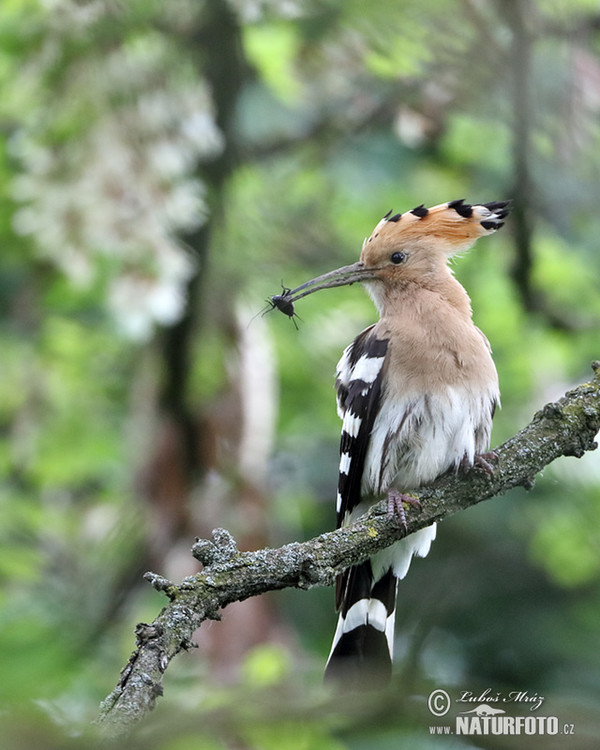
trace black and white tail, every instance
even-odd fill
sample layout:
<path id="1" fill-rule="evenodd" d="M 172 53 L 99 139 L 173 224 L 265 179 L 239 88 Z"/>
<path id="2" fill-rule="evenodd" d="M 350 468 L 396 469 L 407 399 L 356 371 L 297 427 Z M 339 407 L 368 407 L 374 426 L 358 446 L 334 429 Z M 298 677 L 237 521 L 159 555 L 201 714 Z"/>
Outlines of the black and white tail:
<path id="1" fill-rule="evenodd" d="M 338 578 L 339 618 L 325 674 L 325 679 L 334 679 L 350 688 L 366 686 L 370 684 L 385 684 L 391 675 L 393 652 L 394 626 L 397 579 L 389 568 L 378 580 L 374 580 L 371 560 L 348 569 Z"/>

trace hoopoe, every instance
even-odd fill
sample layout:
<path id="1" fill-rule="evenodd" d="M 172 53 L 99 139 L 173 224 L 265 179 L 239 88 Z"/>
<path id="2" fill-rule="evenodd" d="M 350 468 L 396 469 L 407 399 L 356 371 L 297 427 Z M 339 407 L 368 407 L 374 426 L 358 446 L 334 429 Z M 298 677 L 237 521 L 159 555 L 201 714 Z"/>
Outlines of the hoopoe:
<path id="1" fill-rule="evenodd" d="M 359 261 L 316 278 L 275 298 L 272 304 L 292 316 L 296 300 L 321 289 L 362 282 L 370 294 L 380 315 L 379 321 L 367 328 L 346 348 L 338 364 L 336 384 L 338 412 L 342 422 L 337 500 L 337 527 L 349 523 L 375 501 L 387 496 L 390 510 L 403 517 L 402 502 L 410 501 L 409 494 L 450 469 L 469 468 L 478 463 L 488 471 L 492 470 L 483 453 L 488 448 L 493 415 L 500 398 L 497 373 L 486 336 L 473 324 L 470 299 L 447 265 L 453 255 L 469 248 L 477 238 L 501 228 L 508 211 L 508 201 L 471 205 L 457 199 L 428 209 L 421 205 L 404 214 L 388 212 L 364 242 Z M 336 601 L 339 617 L 326 669 L 326 677 L 341 678 L 346 684 L 359 686 L 376 680 L 385 682 L 391 674 L 397 583 L 406 575 L 413 556 L 425 557 L 436 535 L 435 523 L 405 538 L 361 564 L 345 570 L 337 578 Z"/>

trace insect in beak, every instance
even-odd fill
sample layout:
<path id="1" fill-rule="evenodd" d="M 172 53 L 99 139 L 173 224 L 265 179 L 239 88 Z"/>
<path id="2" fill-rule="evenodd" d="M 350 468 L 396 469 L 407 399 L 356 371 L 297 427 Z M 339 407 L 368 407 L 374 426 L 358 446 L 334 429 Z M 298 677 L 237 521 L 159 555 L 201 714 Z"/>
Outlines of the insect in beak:
<path id="1" fill-rule="evenodd" d="M 361 261 L 336 269 L 304 283 L 292 290 L 284 287 L 282 295 L 275 295 L 270 298 L 269 303 L 273 309 L 277 309 L 290 317 L 295 316 L 294 302 L 319 290 L 347 285 L 374 278 L 374 272 L 364 267 Z"/>

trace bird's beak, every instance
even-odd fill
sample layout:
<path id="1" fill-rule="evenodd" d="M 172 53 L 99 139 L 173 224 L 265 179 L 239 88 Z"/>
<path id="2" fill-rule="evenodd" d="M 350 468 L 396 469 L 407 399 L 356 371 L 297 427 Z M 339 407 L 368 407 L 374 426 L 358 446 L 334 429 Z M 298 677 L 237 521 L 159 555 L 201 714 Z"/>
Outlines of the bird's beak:
<path id="1" fill-rule="evenodd" d="M 342 267 L 317 277 L 307 282 L 292 290 L 287 291 L 284 297 L 287 302 L 293 303 L 306 296 L 315 292 L 323 289 L 347 285 L 375 278 L 375 272 L 365 267 L 363 263 L 360 261 L 353 264 Z"/>

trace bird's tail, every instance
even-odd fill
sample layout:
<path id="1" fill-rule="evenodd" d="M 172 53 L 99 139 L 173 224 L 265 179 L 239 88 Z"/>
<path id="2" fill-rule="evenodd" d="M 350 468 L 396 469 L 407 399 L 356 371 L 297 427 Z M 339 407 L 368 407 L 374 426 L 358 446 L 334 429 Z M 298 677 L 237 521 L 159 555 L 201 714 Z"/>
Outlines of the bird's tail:
<path id="1" fill-rule="evenodd" d="M 385 686 L 391 676 L 393 652 L 395 608 L 398 581 L 406 576 L 413 556 L 425 558 L 436 535 L 436 523 L 417 531 L 389 547 L 363 563 L 349 568 L 338 576 L 336 584 L 336 605 L 340 614 L 324 678 L 338 682 L 345 688 L 358 690 Z"/>
<path id="2" fill-rule="evenodd" d="M 325 681 L 334 680 L 349 689 L 385 685 L 391 676 L 393 649 L 395 606 L 398 579 L 390 567 L 374 579 L 372 561 L 368 560 L 361 564 L 351 567 L 338 576 L 336 590 L 337 604 L 340 614 L 325 672 Z"/>

